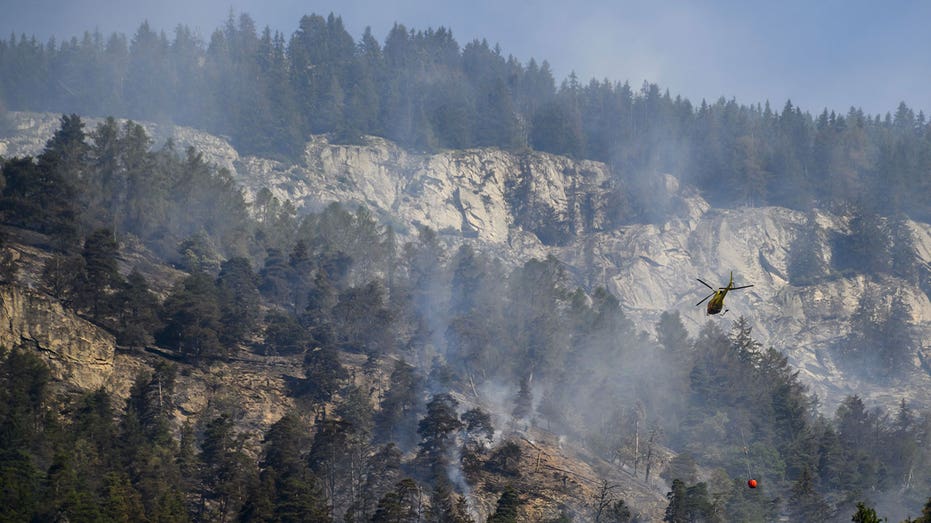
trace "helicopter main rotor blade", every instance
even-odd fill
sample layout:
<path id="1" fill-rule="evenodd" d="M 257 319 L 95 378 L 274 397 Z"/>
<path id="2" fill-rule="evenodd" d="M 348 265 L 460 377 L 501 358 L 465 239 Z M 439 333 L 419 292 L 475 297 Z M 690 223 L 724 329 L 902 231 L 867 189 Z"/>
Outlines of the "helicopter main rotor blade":
<path id="1" fill-rule="evenodd" d="M 699 302 L 695 305 L 697 306 L 701 305 L 703 303 L 715 294 L 714 292 L 704 298 Z"/>
<path id="2" fill-rule="evenodd" d="M 697 279 L 697 281 L 698 281 L 710 289 L 714 291 L 716 289 L 704 281 L 700 279 Z"/>
<path id="3" fill-rule="evenodd" d="M 733 287 L 729 290 L 735 290 L 747 288 L 755 286 L 751 284 L 752 285 L 748 285 L 736 287 Z"/>

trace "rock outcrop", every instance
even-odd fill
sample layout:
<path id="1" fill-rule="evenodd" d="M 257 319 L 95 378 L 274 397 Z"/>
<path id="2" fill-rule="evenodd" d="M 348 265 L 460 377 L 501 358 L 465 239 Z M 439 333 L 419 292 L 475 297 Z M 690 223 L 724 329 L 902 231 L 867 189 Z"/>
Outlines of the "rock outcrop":
<path id="1" fill-rule="evenodd" d="M 39 355 L 48 362 L 53 378 L 85 390 L 94 390 L 106 384 L 114 368 L 115 342 L 112 336 L 87 321 L 64 309 L 57 301 L 36 292 L 13 285 L 1 285 L 0 290 L 0 345 L 10 348 L 22 345 L 35 346 Z"/>
<path id="2" fill-rule="evenodd" d="M 922 406 L 931 406 L 931 378 L 922 361 L 931 361 L 931 300 L 915 283 L 886 275 L 874 280 L 863 276 L 838 276 L 813 285 L 800 286 L 789 284 L 787 261 L 789 248 L 806 219 L 802 213 L 778 207 L 712 209 L 696 196 L 690 199 L 698 218 L 673 218 L 661 225 L 636 225 L 582 239 L 559 252 L 559 257 L 616 294 L 629 316 L 644 330 L 651 333 L 663 310 L 676 310 L 693 333 L 708 321 L 718 322 L 726 331 L 739 315 L 749 319 L 756 339 L 785 353 L 804 381 L 819 398 L 824 412 L 830 415 L 846 395 L 857 394 L 869 402 L 891 408 L 902 398 Z M 879 383 L 863 379 L 841 369 L 834 350 L 851 332 L 851 318 L 866 295 L 875 296 L 887 304 L 897 297 L 910 309 L 909 327 L 915 350 L 913 360 L 902 376 Z M 751 288 L 727 295 L 726 305 L 731 311 L 723 316 L 706 317 L 703 307 L 694 306 L 708 291 L 695 280 L 701 278 L 713 285 L 725 285 L 732 270 L 736 282 L 755 285 Z M 928 263 L 931 250 L 931 225 L 910 221 L 920 261 Z M 820 212 L 817 219 L 829 236 L 846 232 L 843 218 Z"/>
<path id="3" fill-rule="evenodd" d="M 472 242 L 512 265 L 553 254 L 569 266 L 578 283 L 589 288 L 602 285 L 614 292 L 637 327 L 651 334 L 662 311 L 677 310 L 693 334 L 707 321 L 719 322 L 728 331 L 732 319 L 743 316 L 750 320 L 755 338 L 784 352 L 819 398 L 827 414 L 848 394 L 857 394 L 875 404 L 891 407 L 902 397 L 931 407 L 931 378 L 925 362 L 931 361 L 931 303 L 917 284 L 889 277 L 874 282 L 862 277 L 837 277 L 816 286 L 791 286 L 786 262 L 791 244 L 806 219 L 802 213 L 779 207 L 712 208 L 701 196 L 669 175 L 658 177 L 649 192 L 665 209 L 657 223 L 614 226 L 608 217 L 618 195 L 607 165 L 535 152 L 512 153 L 495 149 L 476 149 L 428 154 L 403 149 L 381 138 L 367 137 L 363 145 L 337 145 L 318 135 L 309 142 L 301 164 L 291 165 L 263 158 L 242 157 L 223 139 L 189 128 L 144 124 L 157 143 L 171 137 L 179 148 L 194 145 L 211 161 L 230 170 L 249 198 L 265 186 L 281 200 L 290 200 L 299 210 L 314 211 L 333 201 L 364 205 L 394 227 L 403 240 L 411 237 L 419 225 L 433 227 L 447 243 Z M 850 333 L 850 319 L 864 295 L 877 293 L 885 301 L 896 295 L 910 307 L 912 340 L 916 340 L 914 363 L 902 378 L 880 385 L 857 379 L 839 370 L 831 350 Z M 0 140 L 0 155 L 36 154 L 57 127 L 58 115 L 11 113 L 19 130 L 15 136 Z M 752 283 L 754 287 L 727 296 L 728 315 L 708 317 L 695 304 L 707 290 L 695 281 L 699 277 L 716 286 L 725 283 L 732 270 L 738 283 Z M 924 265 L 931 261 L 931 225 L 912 222 L 918 258 Z M 817 221 L 829 235 L 846 233 L 846 218 L 819 211 Z M 90 129 L 98 120 L 85 119 Z M 829 257 L 830 245 L 821 249 Z"/>
<path id="4" fill-rule="evenodd" d="M 580 161 L 537 152 L 511 153 L 495 149 L 472 149 L 423 154 L 407 151 L 381 138 L 368 137 L 365 145 L 332 145 L 321 135 L 309 143 L 305 151 L 303 166 L 288 166 L 268 159 L 246 158 L 237 164 L 238 179 L 251 193 L 267 186 L 279 199 L 295 202 L 299 208 L 316 209 L 330 201 L 364 205 L 404 227 L 427 226 L 444 233 L 496 244 L 505 243 L 526 230 L 544 244 L 552 245 L 569 242 L 573 236 L 604 227 L 609 195 L 603 189 L 610 177 L 607 167 L 599 162 Z"/>

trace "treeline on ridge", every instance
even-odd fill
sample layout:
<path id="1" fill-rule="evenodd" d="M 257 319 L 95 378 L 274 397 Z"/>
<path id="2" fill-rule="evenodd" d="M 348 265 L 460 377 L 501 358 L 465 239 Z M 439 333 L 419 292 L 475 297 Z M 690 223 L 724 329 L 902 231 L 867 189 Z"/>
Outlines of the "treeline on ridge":
<path id="1" fill-rule="evenodd" d="M 448 28 L 413 30 L 397 23 L 380 44 L 368 28 L 357 42 L 348 34 L 339 16 L 304 15 L 291 36 L 258 28 L 250 16 L 244 13 L 213 32 L 206 44 L 184 24 L 176 27 L 172 38 L 143 22 L 134 35 L 87 33 L 81 38 L 43 43 L 23 35 L 0 41 L 0 100 L 7 109 L 123 116 L 139 120 L 170 121 L 229 137 L 240 152 L 299 161 L 309 134 L 329 133 L 335 141 L 354 143 L 363 135 L 379 135 L 418 150 L 491 146 L 509 149 L 527 148 L 608 162 L 624 188 L 647 199 L 630 212 L 631 219 L 656 219 L 649 203 L 649 176 L 668 171 L 699 187 L 715 205 L 770 204 L 805 210 L 815 202 L 823 207 L 854 201 L 886 214 L 906 212 L 919 219 L 930 219 L 931 126 L 922 112 L 917 114 L 904 103 L 885 115 L 868 115 L 855 107 L 844 113 L 825 110 L 816 117 L 787 101 L 781 109 L 759 104 L 744 105 L 725 99 L 695 104 L 647 82 L 639 89 L 607 79 L 582 82 L 573 74 L 557 85 L 547 61 L 523 63 L 484 41 L 474 40 L 461 47 Z"/>

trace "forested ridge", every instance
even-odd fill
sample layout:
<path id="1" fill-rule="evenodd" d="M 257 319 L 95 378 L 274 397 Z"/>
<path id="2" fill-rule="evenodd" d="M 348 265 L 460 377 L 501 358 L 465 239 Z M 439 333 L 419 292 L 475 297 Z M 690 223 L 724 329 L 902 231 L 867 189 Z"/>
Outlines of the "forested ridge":
<path id="1" fill-rule="evenodd" d="M 710 321 L 693 340 L 675 311 L 664 314 L 652 337 L 636 331 L 610 292 L 577 288 L 562 263 L 551 257 L 508 269 L 489 255 L 464 245 L 448 253 L 428 227 L 404 245 L 364 208 L 346 209 L 337 204 L 303 217 L 265 191 L 249 205 L 226 172 L 204 162 L 197 150 L 177 151 L 171 141 L 155 150 L 139 124 L 108 119 L 87 132 L 79 116 L 69 115 L 39 156 L 4 160 L 0 204 L 7 244 L 1 271 L 6 283 L 26 278 L 69 308 L 115 334 L 122 347 L 149 347 L 168 357 L 138 375 L 125 404 L 103 392 L 56 394 L 47 369 L 28 346 L 4 349 L 0 409 L 4 518 L 16 521 L 66 514 L 71 520 L 410 521 L 470 521 L 465 485 L 501 496 L 494 521 L 511 521 L 536 487 L 521 475 L 521 447 L 493 432 L 535 425 L 566 436 L 645 480 L 659 476 L 671 483 L 666 521 L 769 521 L 786 514 L 799 521 L 846 520 L 858 501 L 917 516 L 931 489 L 931 454 L 925 444 L 931 417 L 903 401 L 896 411 L 870 410 L 858 396 L 848 397 L 832 417 L 824 417 L 784 355 L 753 340 L 751 325 L 739 318 L 729 332 Z M 296 409 L 269 428 L 257 450 L 246 448 L 235 410 L 214 409 L 180 428 L 172 422 L 176 373 L 245 355 L 255 358 L 298 357 L 304 370 L 289 385 Z M 561 520 L 634 521 L 637 514 L 607 482 L 600 498 L 563 512 Z M 121 251 L 140 249 L 184 272 L 160 297 L 152 291 L 151 266 L 120 267 Z M 9 250 L 28 230 L 41 234 L 29 241 L 46 251 L 42 275 L 25 275 Z M 467 393 L 487 385 L 511 390 L 501 405 L 463 410 L 451 392 Z M 391 366 L 388 390 L 373 395 L 377 366 Z M 349 372 L 345 354 L 364 355 L 370 363 Z M 668 465 L 658 462 L 660 444 L 679 453 Z M 744 485 L 749 472 L 762 483 L 754 492 Z"/>
<path id="2" fill-rule="evenodd" d="M 667 171 L 700 188 L 715 205 L 770 204 L 804 210 L 814 203 L 824 208 L 854 200 L 887 214 L 902 212 L 927 220 L 931 183 L 925 175 L 931 168 L 931 126 L 922 112 L 917 114 L 904 103 L 882 115 L 869 115 L 856 108 L 812 114 L 786 101 L 738 103 L 735 99 L 693 102 L 647 83 L 637 88 L 613 79 L 555 79 L 546 60 L 524 62 L 482 39 L 459 45 L 449 28 L 418 30 L 395 24 L 381 43 L 368 30 L 356 41 L 338 16 L 304 15 L 291 35 L 259 29 L 247 13 L 215 30 L 206 42 L 182 24 L 169 35 L 143 22 L 132 36 L 91 32 L 66 41 L 40 42 L 24 34 L 0 41 L 0 99 L 8 110 L 30 110 L 103 116 L 110 115 L 191 126 L 229 137 L 240 153 L 299 160 L 309 134 L 330 133 L 335 140 L 353 144 L 364 134 L 383 136 L 408 147 L 425 150 L 492 146 L 515 150 L 526 148 L 607 162 L 627 191 L 639 191 L 644 176 Z"/>
<path id="3" fill-rule="evenodd" d="M 930 413 L 905 402 L 886 412 L 851 396 L 832 414 L 822 414 L 784 355 L 755 341 L 749 322 L 709 323 L 691 337 L 676 311 L 666 312 L 651 333 L 637 332 L 616 298 L 603 288 L 581 289 L 557 258 L 535 259 L 513 268 L 467 245 L 447 250 L 429 227 L 403 243 L 366 209 L 332 205 L 306 216 L 264 190 L 249 204 L 228 173 L 204 161 L 197 149 L 178 150 L 171 140 L 155 149 L 141 125 L 109 118 L 90 130 L 77 114 L 66 114 L 41 155 L 1 160 L 0 207 L 4 235 L 0 274 L 5 285 L 25 281 L 111 333 L 125 351 L 152 349 L 158 363 L 138 374 L 125 402 L 101 391 L 63 393 L 31 346 L 3 348 L 0 369 L 0 519 L 95 521 L 475 521 L 467 490 L 498 498 L 489 521 L 513 521 L 536 491 L 514 438 L 526 426 L 544 427 L 645 480 L 660 476 L 669 486 L 665 521 L 850 521 L 875 521 L 876 512 L 931 521 Z M 807 254 L 804 236 L 796 249 L 790 277 L 804 283 L 846 272 L 914 276 L 915 258 L 898 212 L 927 213 L 928 123 L 903 106 L 890 118 L 824 114 L 815 119 L 787 103 L 781 113 L 724 100 L 697 108 L 650 85 L 635 93 L 627 85 L 569 79 L 557 89 L 545 63 L 524 65 L 479 41 L 459 49 L 448 30 L 411 31 L 397 25 L 382 46 L 368 34 L 356 45 L 336 17 L 306 16 L 292 39 L 257 31 L 246 15 L 216 32 L 206 48 L 182 26 L 171 40 L 143 25 L 130 42 L 118 35 L 45 46 L 18 36 L 0 44 L 0 92 L 8 107 L 174 120 L 228 135 L 243 151 L 294 158 L 308 134 L 325 132 L 350 143 L 363 133 L 383 135 L 413 148 L 524 147 L 609 161 L 620 185 L 635 184 L 641 171 L 675 171 L 726 205 L 749 199 L 807 209 L 813 200 L 856 205 L 858 215 L 828 268 Z M 256 447 L 248 446 L 235 409 L 215 409 L 178 427 L 174 388 L 179 373 L 244 356 L 258 359 L 297 358 L 303 372 L 289 383 L 295 409 L 269 427 Z M 902 304 L 878 324 L 868 302 L 847 348 L 885 379 L 898 376 L 886 359 L 904 358 L 904 352 L 869 360 L 869 344 L 901 332 Z M 637 509 L 606 482 L 600 496 L 562 511 L 553 521 L 638 521 Z M 487 386 L 507 390 L 502 404 L 465 409 L 456 398 Z M 26 274 L 12 251 L 22 241 L 42 251 L 42 274 Z M 126 264 L 130 251 L 181 271 L 176 281 L 157 281 L 151 266 Z M 678 454 L 669 464 L 658 461 L 660 445 Z M 387 389 L 378 393 L 377 371 L 387 365 Z M 346 355 L 362 356 L 367 363 L 351 368 Z M 745 487 L 749 473 L 761 482 L 755 491 Z"/>

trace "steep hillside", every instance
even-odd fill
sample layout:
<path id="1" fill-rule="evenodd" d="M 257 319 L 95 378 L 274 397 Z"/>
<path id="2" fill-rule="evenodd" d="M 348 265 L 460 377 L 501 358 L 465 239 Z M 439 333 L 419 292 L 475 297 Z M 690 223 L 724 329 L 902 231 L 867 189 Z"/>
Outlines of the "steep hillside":
<path id="1" fill-rule="evenodd" d="M 903 397 L 923 406 L 931 405 L 931 378 L 924 363 L 931 357 L 931 347 L 920 342 L 903 377 L 878 383 L 841 371 L 830 350 L 850 333 L 850 320 L 864 296 L 871 295 L 888 302 L 897 296 L 909 306 L 912 339 L 931 339 L 931 302 L 917 284 L 889 276 L 873 281 L 862 276 L 834 277 L 811 287 L 790 285 L 787 264 L 789 248 L 806 219 L 802 213 L 778 207 L 714 209 L 700 196 L 668 174 L 653 184 L 654 198 L 668 209 L 663 223 L 611 226 L 609 215 L 616 198 L 609 169 L 603 164 L 532 152 L 516 154 L 492 148 L 423 154 L 401 148 L 383 139 L 368 137 L 364 145 L 334 145 L 321 135 L 306 145 L 303 164 L 290 165 L 262 158 L 242 157 L 223 139 L 189 128 L 146 124 L 147 131 L 160 142 L 170 137 L 181 147 L 192 145 L 204 152 L 206 159 L 230 170 L 251 198 L 262 188 L 304 210 L 315 210 L 332 201 L 361 204 L 392 225 L 403 238 L 422 225 L 435 229 L 448 244 L 471 242 L 514 264 L 552 254 L 568 265 L 580 284 L 592 288 L 599 285 L 609 287 L 638 328 L 651 334 L 661 311 L 678 310 L 693 334 L 706 320 L 728 325 L 741 314 L 750 320 L 755 338 L 786 353 L 829 414 L 846 395 L 857 394 L 875 404 L 891 407 Z M 57 115 L 12 112 L 18 133 L 0 141 L 0 154 L 10 157 L 38 152 L 57 125 Z M 728 315 L 708 318 L 695 304 L 706 291 L 695 278 L 723 285 L 732 270 L 736 282 L 755 286 L 727 297 Z M 921 264 L 931 262 L 931 225 L 909 221 Z M 847 232 L 849 217 L 819 211 L 816 220 L 828 236 Z M 831 247 L 825 243 L 819 249 L 829 263 Z M 87 119 L 89 129 L 98 121 Z"/>
<path id="2" fill-rule="evenodd" d="M 56 405 L 66 405 L 69 399 L 101 389 L 112 395 L 117 405 L 129 398 L 137 377 L 151 374 L 168 361 L 178 368 L 171 393 L 158 400 L 170 406 L 172 434 L 181 435 L 186 424 L 231 414 L 246 454 L 256 460 L 269 428 L 287 413 L 301 409 L 300 401 L 294 398 L 290 388 L 303 377 L 302 356 L 260 357 L 246 350 L 236 351 L 228 361 L 218 361 L 206 366 L 186 364 L 171 353 L 154 348 L 117 347 L 110 333 L 61 306 L 56 299 L 27 288 L 20 282 L 0 285 L 0 324 L 8 327 L 0 331 L 0 347 L 31 346 L 50 367 Z M 647 482 L 629 467 L 604 461 L 577 444 L 538 428 L 516 427 L 505 413 L 492 413 L 495 426 L 500 426 L 490 450 L 510 443 L 519 449 L 506 470 L 495 470 L 487 453 L 480 458 L 481 471 L 470 476 L 471 489 L 463 481 L 470 512 L 482 522 L 492 514 L 501 491 L 509 484 L 521 489 L 521 521 L 539 521 L 569 514 L 582 521 L 589 519 L 603 485 L 611 485 L 611 495 L 622 496 L 633 512 L 648 521 L 659 521 L 665 508 L 667 486 L 656 474 Z M 369 392 L 370 399 L 377 404 L 389 386 L 390 367 L 398 361 L 390 357 L 372 366 L 359 354 L 341 354 L 341 358 L 355 385 Z M 14 244 L 23 254 L 22 261 L 32 265 L 43 253 L 21 244 Z M 479 397 L 456 395 L 463 408 L 488 407 Z M 668 462 L 669 450 L 657 449 L 665 456 L 660 463 Z M 332 408 L 332 404 L 323 407 L 323 412 Z"/>

